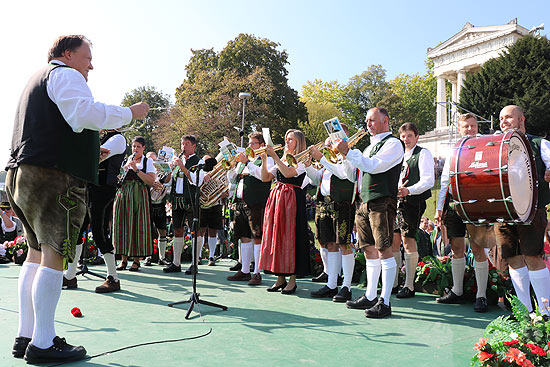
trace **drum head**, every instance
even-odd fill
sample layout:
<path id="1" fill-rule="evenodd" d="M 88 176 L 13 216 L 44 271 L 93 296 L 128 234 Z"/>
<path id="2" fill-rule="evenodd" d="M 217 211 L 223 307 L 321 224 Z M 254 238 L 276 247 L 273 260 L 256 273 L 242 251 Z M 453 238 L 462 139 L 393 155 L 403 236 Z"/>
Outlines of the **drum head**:
<path id="1" fill-rule="evenodd" d="M 508 177 L 510 192 L 514 209 L 520 220 L 524 222 L 528 220 L 534 203 L 534 185 L 532 171 L 531 162 L 528 150 L 523 139 L 516 133 L 510 137 L 508 149 Z"/>

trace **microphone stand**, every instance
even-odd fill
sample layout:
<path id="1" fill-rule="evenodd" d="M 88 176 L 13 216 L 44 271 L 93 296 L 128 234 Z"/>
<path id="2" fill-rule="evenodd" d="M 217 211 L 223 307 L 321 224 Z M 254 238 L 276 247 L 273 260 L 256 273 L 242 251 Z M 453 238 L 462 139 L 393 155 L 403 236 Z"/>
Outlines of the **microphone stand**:
<path id="1" fill-rule="evenodd" d="M 194 200 L 193 213 L 192 234 L 193 238 L 192 257 L 193 266 L 192 279 L 192 293 L 189 299 L 187 300 L 170 303 L 167 306 L 172 307 L 175 305 L 188 303 L 190 304 L 186 314 L 185 319 L 189 319 L 191 312 L 196 304 L 201 304 L 219 308 L 225 311 L 228 307 L 200 299 L 200 295 L 197 291 L 197 278 L 198 266 L 197 266 L 199 257 L 197 236 L 199 228 L 199 213 L 200 199 L 199 176 L 200 171 L 204 168 L 205 164 L 200 164 L 196 166 L 196 191 Z"/>
<path id="2" fill-rule="evenodd" d="M 83 247 L 81 256 L 82 260 L 82 264 L 80 270 L 76 272 L 75 276 L 88 274 L 104 280 L 106 279 L 106 277 L 97 273 L 93 272 L 89 270 L 87 265 L 88 261 L 88 257 L 86 255 L 87 246 L 88 238 L 88 223 L 85 219 L 86 233 L 85 239 L 82 244 Z M 73 260 L 78 262 L 78 259 Z"/>

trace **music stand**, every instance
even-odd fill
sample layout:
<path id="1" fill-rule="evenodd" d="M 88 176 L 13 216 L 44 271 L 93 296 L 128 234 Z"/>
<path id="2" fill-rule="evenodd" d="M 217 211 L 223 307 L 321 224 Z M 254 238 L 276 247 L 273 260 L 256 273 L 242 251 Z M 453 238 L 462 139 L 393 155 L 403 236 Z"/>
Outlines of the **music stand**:
<path id="1" fill-rule="evenodd" d="M 199 214 L 200 198 L 199 177 L 200 171 L 205 168 L 206 164 L 200 164 L 196 166 L 196 191 L 194 200 L 193 213 L 192 234 L 193 238 L 192 257 L 193 270 L 192 273 L 192 293 L 189 299 L 187 300 L 170 303 L 167 305 L 170 307 L 180 304 L 190 303 L 189 307 L 186 314 L 185 319 L 189 319 L 191 312 L 196 304 L 201 304 L 219 308 L 225 311 L 228 307 L 200 299 L 200 295 L 197 291 L 197 281 L 198 263 L 199 255 L 197 250 L 198 248 L 197 234 L 199 229 Z M 208 169 L 204 170 L 208 172 Z"/>
<path id="2" fill-rule="evenodd" d="M 89 270 L 87 266 L 87 257 L 85 254 L 85 247 L 88 241 L 88 234 L 86 230 L 86 235 L 85 239 L 82 244 L 83 248 L 83 249 L 82 253 L 83 257 L 81 256 L 82 260 L 82 264 L 80 269 L 75 275 L 75 276 L 88 274 L 102 279 L 105 281 L 106 277 L 97 273 L 90 271 Z"/>

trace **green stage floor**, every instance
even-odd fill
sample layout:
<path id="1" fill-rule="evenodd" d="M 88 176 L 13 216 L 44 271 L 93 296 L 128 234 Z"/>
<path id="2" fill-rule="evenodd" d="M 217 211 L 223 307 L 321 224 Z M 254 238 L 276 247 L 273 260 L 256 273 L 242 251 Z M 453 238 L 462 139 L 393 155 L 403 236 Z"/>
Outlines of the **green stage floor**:
<path id="1" fill-rule="evenodd" d="M 504 312 L 499 306 L 492 307 L 487 314 L 475 314 L 472 305 L 438 305 L 433 295 L 419 294 L 414 298 L 403 300 L 392 297 L 392 317 L 379 320 L 366 319 L 362 310 L 348 310 L 345 305 L 309 297 L 309 292 L 320 287 L 308 279 L 299 280 L 296 295 L 266 293 L 265 288 L 274 282 L 274 276 L 264 276 L 264 285 L 251 287 L 243 283 L 225 281 L 233 261 L 223 260 L 214 267 L 200 266 L 198 289 L 202 299 L 227 306 L 227 311 L 200 305 L 201 318 L 195 311 L 190 320 L 185 320 L 187 304 L 169 308 L 166 303 L 188 299 L 192 288 L 190 276 L 164 274 L 160 266 L 142 267 L 138 273 L 120 272 L 122 291 L 104 295 L 94 293 L 94 288 L 102 282 L 94 277 L 78 277 L 78 290 L 63 290 L 57 310 L 56 331 L 70 343 L 84 345 L 91 356 L 142 343 L 188 338 L 184 340 L 137 347 L 95 357 L 91 360 L 65 364 L 69 366 L 224 366 L 424 366 L 468 366 L 473 352 L 473 344 L 478 341 L 488 323 Z M 11 357 L 11 349 L 17 330 L 17 279 L 20 266 L 0 264 L 0 321 L 2 328 L 0 339 L 0 366 L 24 366 L 26 362 Z M 84 317 L 75 319 L 69 311 L 74 307 L 80 307 Z M 95 266 L 90 269 L 103 273 L 105 266 Z M 365 292 L 353 287 L 354 298 Z"/>

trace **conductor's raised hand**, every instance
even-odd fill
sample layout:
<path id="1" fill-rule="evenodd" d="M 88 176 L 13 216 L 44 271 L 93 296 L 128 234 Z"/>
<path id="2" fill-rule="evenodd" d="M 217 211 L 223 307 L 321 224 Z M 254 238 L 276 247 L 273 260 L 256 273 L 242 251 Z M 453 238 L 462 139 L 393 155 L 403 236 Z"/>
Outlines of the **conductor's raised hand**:
<path id="1" fill-rule="evenodd" d="M 139 102 L 129 107 L 132 112 L 132 118 L 138 120 L 143 120 L 147 115 L 150 108 L 148 104 L 145 102 Z"/>

